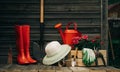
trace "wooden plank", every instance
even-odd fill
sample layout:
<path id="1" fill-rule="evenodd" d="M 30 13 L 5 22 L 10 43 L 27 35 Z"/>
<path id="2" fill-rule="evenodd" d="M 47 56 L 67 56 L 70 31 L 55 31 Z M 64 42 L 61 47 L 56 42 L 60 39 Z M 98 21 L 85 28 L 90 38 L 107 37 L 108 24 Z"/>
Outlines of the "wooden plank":
<path id="1" fill-rule="evenodd" d="M 4 4 L 5 3 L 11 4 L 9 3 L 13 4 L 14 3 L 22 4 L 20 3 L 29 3 L 27 4 L 32 3 L 38 3 L 37 0 L 33 0 L 35 1 L 31 0 L 27 1 L 28 0 L 22 0 L 18 1 L 14 0 L 9 1 L 7 0 L 0 0 L 0 3 Z"/>
<path id="2" fill-rule="evenodd" d="M 77 56 L 78 58 L 82 58 L 82 51 L 78 51 L 78 55 Z"/>
<path id="3" fill-rule="evenodd" d="M 12 64 L 7 70 L 7 72 L 20 72 L 24 71 L 25 72 L 29 72 L 24 70 L 28 68 L 26 67 L 30 67 L 27 65 L 22 65 L 16 64 Z"/>
<path id="4" fill-rule="evenodd" d="M 10 64 L 5 64 L 3 65 L 4 64 L 0 65 L 0 72 L 7 72 L 7 69 L 12 65 Z"/>
<path id="5" fill-rule="evenodd" d="M 0 64 L 0 70 L 4 65 L 6 64 Z"/>
<path id="6" fill-rule="evenodd" d="M 56 65 L 55 70 L 55 72 L 72 72 L 72 70 L 70 68 L 66 67 L 57 67 Z"/>
<path id="7" fill-rule="evenodd" d="M 104 65 L 103 62 L 101 58 L 98 58 L 98 64 L 99 66 Z M 106 66 L 107 64 L 107 58 L 104 58 L 105 62 Z M 94 64 L 95 66 L 95 63 Z"/>
<path id="8" fill-rule="evenodd" d="M 13 64 L 15 65 L 12 64 L 7 70 L 7 72 L 15 72 L 13 71 L 17 72 L 21 72 L 20 68 L 17 69 L 17 65 Z"/>
<path id="9" fill-rule="evenodd" d="M 120 72 L 120 69 L 119 69 L 112 67 L 65 67 L 51 66 L 47 66 L 39 64 L 31 65 L 33 64 L 29 65 L 25 65 L 11 64 L 8 65 L 7 63 L 7 65 L 3 64 L 1 64 L 0 67 L 0 72 Z"/>
<path id="10" fill-rule="evenodd" d="M 77 69 L 81 72 L 89 72 L 89 69 L 86 67 L 80 67 Z"/>
<path id="11" fill-rule="evenodd" d="M 62 71 L 65 72 L 72 72 L 72 70 L 70 68 L 66 67 L 62 67 Z"/>
<path id="12" fill-rule="evenodd" d="M 55 5 L 51 4 L 53 5 L 46 5 L 45 8 L 46 12 L 53 12 L 51 11 L 56 12 L 60 12 L 58 11 L 64 12 L 62 11 L 66 12 L 70 11 L 69 10 L 73 12 L 80 11 L 78 12 L 83 11 L 99 11 L 100 9 L 100 7 L 98 6 L 89 6 L 85 5 L 87 6 L 74 5 L 75 6 L 69 5 Z M 93 8 L 94 8 L 94 9 L 93 10 Z"/>
<path id="13" fill-rule="evenodd" d="M 68 3 L 66 4 L 70 3 L 68 4 L 75 4 L 73 3 L 77 4 L 75 3 L 81 3 L 85 2 L 90 3 L 98 3 L 100 1 L 96 0 L 89 0 L 91 1 L 87 0 L 63 0 L 65 1 L 61 0 L 57 1 L 58 0 L 50 1 L 52 0 L 48 1 L 50 0 L 45 0 L 45 1 L 48 5 L 48 3 L 52 4 L 50 3 L 54 4 L 52 3 L 57 4 L 62 4 L 60 3 L 64 4 Z"/>
<path id="14" fill-rule="evenodd" d="M 3 66 L 0 70 L 0 72 L 38 72 L 37 65 L 23 65 L 13 64 L 11 65 Z"/>
<path id="15" fill-rule="evenodd" d="M 99 50 L 99 53 L 100 51 L 103 55 L 103 57 L 107 57 L 107 50 Z"/>
<path id="16" fill-rule="evenodd" d="M 77 18 L 75 19 L 79 18 L 77 19 L 82 18 L 87 19 L 92 18 L 90 19 L 94 18 L 92 19 L 97 18 L 99 19 L 101 17 L 98 15 L 93 15 L 95 16 L 91 15 L 85 15 L 87 16 L 83 15 L 80 16 L 78 15 L 71 14 L 67 15 L 69 14 L 64 15 L 56 14 L 57 15 L 52 16 L 54 15 L 48 15 L 44 17 L 47 18 L 53 18 L 54 19 L 59 18 L 57 19 L 62 18 L 60 19 L 65 18 L 69 19 L 73 18 Z M 27 17 L 24 16 L 20 16 L 18 17 L 24 18 L 25 17 L 25 18 L 29 17 L 32 18 L 36 18 L 34 17 L 38 18 L 38 16 L 34 15 L 32 16 L 26 16 Z M 17 18 L 17 16 L 14 16 L 14 18 Z M 8 17 L 9 17 L 9 16 L 8 15 Z"/>
<path id="17" fill-rule="evenodd" d="M 38 64 L 40 65 L 38 65 L 39 67 L 38 71 L 41 72 L 55 72 L 55 67 L 53 66 L 47 66 Z"/>
<path id="18" fill-rule="evenodd" d="M 15 65 L 14 68 L 14 72 L 20 71 L 21 72 L 26 69 L 28 65 L 22 65 L 16 64 L 18 65 L 13 64 Z"/>
<path id="19" fill-rule="evenodd" d="M 8 56 L 7 55 L 0 55 L 0 64 L 7 64 L 7 59 L 8 59 Z M 2 47 L 0 47 L 0 48 L 2 48 Z M 7 52 L 5 52 L 7 54 Z M 1 44 L 0 45 L 1 46 Z M 7 47 L 7 48 L 9 48 Z M 1 49 L 0 50 L 1 50 Z M 0 51 L 1 52 L 1 51 Z M 2 52 L 3 53 L 3 52 Z"/>
<path id="20" fill-rule="evenodd" d="M 38 65 L 36 63 L 35 65 L 31 65 L 25 66 L 27 67 L 23 70 L 21 71 L 26 72 L 38 72 Z"/>
<path id="21" fill-rule="evenodd" d="M 71 72 L 79 72 L 78 69 L 78 67 L 71 67 L 69 68 L 73 71 Z"/>
<path id="22" fill-rule="evenodd" d="M 105 71 L 108 72 L 120 72 L 120 69 L 112 67 L 104 67 L 103 69 L 107 70 Z"/>
<path id="23" fill-rule="evenodd" d="M 38 72 L 42 72 L 44 65 L 38 64 Z"/>
<path id="24" fill-rule="evenodd" d="M 82 59 L 77 59 L 77 66 L 85 66 L 85 65 L 82 61 Z"/>
<path id="25" fill-rule="evenodd" d="M 63 72 L 62 67 L 60 67 L 56 66 L 55 68 L 55 72 Z"/>
<path id="26" fill-rule="evenodd" d="M 88 69 L 90 69 L 90 71 L 88 72 L 106 72 L 106 70 L 101 67 L 92 67 Z"/>
<path id="27" fill-rule="evenodd" d="M 71 72 L 89 72 L 89 69 L 84 67 L 71 67 L 69 68 L 73 71 Z"/>

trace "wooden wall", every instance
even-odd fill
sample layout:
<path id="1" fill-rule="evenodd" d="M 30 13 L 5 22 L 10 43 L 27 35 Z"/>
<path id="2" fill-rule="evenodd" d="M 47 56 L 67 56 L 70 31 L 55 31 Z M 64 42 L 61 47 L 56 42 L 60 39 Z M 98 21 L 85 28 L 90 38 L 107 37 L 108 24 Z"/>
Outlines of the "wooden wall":
<path id="1" fill-rule="evenodd" d="M 31 27 L 31 33 L 30 31 L 31 35 L 30 33 L 31 39 L 31 44 L 33 41 L 38 42 L 40 41 L 40 31 L 39 16 L 39 0 L 0 0 L 0 18 L 1 16 L 0 21 L 0 63 L 7 63 L 8 53 L 8 51 L 10 47 L 12 48 L 13 56 L 14 56 L 13 60 L 15 63 L 16 59 L 17 52 L 16 48 L 16 44 L 15 41 L 16 43 L 15 32 L 15 25 L 19 24 L 20 25 L 25 24 L 29 24 Z M 32 56 L 32 53 L 31 54 Z"/>
<path id="2" fill-rule="evenodd" d="M 62 26 L 64 32 L 65 28 L 65 27 L 67 23 L 72 21 L 77 22 L 78 26 L 78 30 L 82 32 L 84 34 L 88 34 L 89 36 L 100 35 L 101 35 L 102 40 L 104 40 L 106 44 L 103 48 L 107 48 L 107 11 L 106 9 L 107 5 L 107 1 L 105 0 L 45 0 L 45 19 L 44 26 L 45 24 L 44 31 L 44 35 L 43 33 L 44 39 L 44 45 L 45 47 L 46 43 L 51 41 L 56 40 L 60 41 L 62 44 L 61 38 L 58 32 L 54 27 L 55 24 L 59 22 L 60 22 L 63 24 Z M 8 53 L 9 48 L 12 48 L 13 56 L 13 63 L 16 63 L 16 57 L 17 53 L 15 41 L 15 31 L 14 26 L 17 24 L 21 25 L 26 23 L 30 25 L 31 27 L 31 34 L 30 32 L 31 39 L 30 37 L 31 43 L 31 49 L 30 47 L 31 56 L 33 56 L 33 50 L 32 43 L 34 42 L 38 42 L 36 43 L 40 44 L 40 23 L 39 18 L 40 4 L 40 0 L 0 0 L 0 63 L 7 63 Z M 44 51 L 44 47 L 39 50 L 42 50 L 39 52 L 43 53 L 42 51 Z M 43 55 L 45 54 L 40 54 Z"/>

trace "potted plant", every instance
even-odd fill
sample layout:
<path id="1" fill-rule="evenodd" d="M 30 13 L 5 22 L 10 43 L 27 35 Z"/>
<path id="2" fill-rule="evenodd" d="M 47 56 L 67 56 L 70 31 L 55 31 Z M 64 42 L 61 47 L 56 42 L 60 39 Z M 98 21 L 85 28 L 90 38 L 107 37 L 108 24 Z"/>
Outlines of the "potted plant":
<path id="1" fill-rule="evenodd" d="M 75 50 L 77 48 L 79 50 L 78 53 L 79 56 L 77 57 L 82 58 L 83 63 L 88 66 L 89 66 L 93 63 L 94 63 L 96 56 L 95 58 L 95 53 L 93 52 L 98 51 L 101 49 L 101 45 L 103 44 L 103 41 L 101 41 L 100 36 L 96 36 L 92 38 L 94 39 L 90 39 L 89 40 L 88 35 L 83 35 L 80 37 L 74 37 L 72 40 L 72 42 Z M 76 52 L 73 50 L 72 50 L 72 53 Z M 74 54 L 70 54 L 73 55 L 74 55 Z"/>
<path id="2" fill-rule="evenodd" d="M 78 48 L 78 50 L 82 50 L 84 48 L 96 49 L 99 50 L 100 49 L 102 44 L 103 44 L 103 41 L 101 41 L 100 36 L 96 36 L 92 39 L 90 40 L 88 39 L 88 35 L 84 35 L 80 37 L 74 37 L 72 40 L 72 41 L 74 48 Z"/>

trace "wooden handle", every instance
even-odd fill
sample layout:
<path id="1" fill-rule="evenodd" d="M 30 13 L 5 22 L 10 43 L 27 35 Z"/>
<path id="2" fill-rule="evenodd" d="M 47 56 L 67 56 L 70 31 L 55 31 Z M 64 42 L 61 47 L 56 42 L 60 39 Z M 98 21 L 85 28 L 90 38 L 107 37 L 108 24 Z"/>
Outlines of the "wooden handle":
<path id="1" fill-rule="evenodd" d="M 40 23 L 43 23 L 44 21 L 44 0 L 41 0 L 40 3 Z"/>
<path id="2" fill-rule="evenodd" d="M 74 58 L 76 61 L 76 59 L 78 52 L 78 48 L 75 49 L 75 54 Z"/>
<path id="3" fill-rule="evenodd" d="M 8 64 L 12 64 L 12 48 L 10 48 L 8 54 Z"/>
<path id="4" fill-rule="evenodd" d="M 113 60 L 115 60 L 115 56 L 113 47 L 112 42 L 111 34 L 109 29 L 107 30 L 109 30 L 108 34 L 109 32 L 109 37 L 111 50 L 112 52 L 112 56 Z"/>

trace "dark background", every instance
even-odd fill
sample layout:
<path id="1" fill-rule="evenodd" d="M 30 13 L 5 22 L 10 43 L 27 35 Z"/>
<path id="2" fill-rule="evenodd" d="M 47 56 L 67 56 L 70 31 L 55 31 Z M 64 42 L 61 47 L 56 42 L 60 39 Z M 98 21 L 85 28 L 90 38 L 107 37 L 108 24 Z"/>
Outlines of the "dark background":
<path id="1" fill-rule="evenodd" d="M 108 11 L 107 6 L 108 5 L 118 2 L 119 0 L 78 0 L 45 0 L 45 11 L 44 32 L 43 37 L 44 35 L 44 44 L 42 49 L 40 45 L 40 57 L 41 59 L 44 55 L 44 46 L 49 42 L 55 40 L 57 40 L 62 43 L 61 38 L 58 32 L 54 27 L 55 24 L 59 22 L 60 22 L 64 25 L 62 25 L 63 31 L 65 30 L 65 25 L 66 27 L 67 23 L 72 21 L 77 22 L 78 26 L 78 30 L 84 34 L 88 34 L 90 37 L 90 38 L 96 35 L 101 35 L 101 39 L 104 40 L 105 44 L 102 48 L 103 49 L 107 49 L 108 51 L 108 36 L 107 31 L 108 27 L 107 12 Z M 28 24 L 31 26 L 30 37 L 31 44 L 30 47 L 30 52 L 32 57 L 34 58 L 33 52 L 34 54 L 35 50 L 33 48 L 33 42 L 37 42 L 39 45 L 41 42 L 40 36 L 42 35 L 40 29 L 41 31 L 40 23 L 39 18 L 40 20 L 40 0 L 0 0 L 0 64 L 6 64 L 8 60 L 8 53 L 10 48 L 12 48 L 13 62 L 13 63 L 17 63 L 16 60 L 17 53 L 16 46 L 15 29 L 15 25 L 20 24 L 18 25 Z M 72 26 L 69 28 L 73 28 Z"/>

